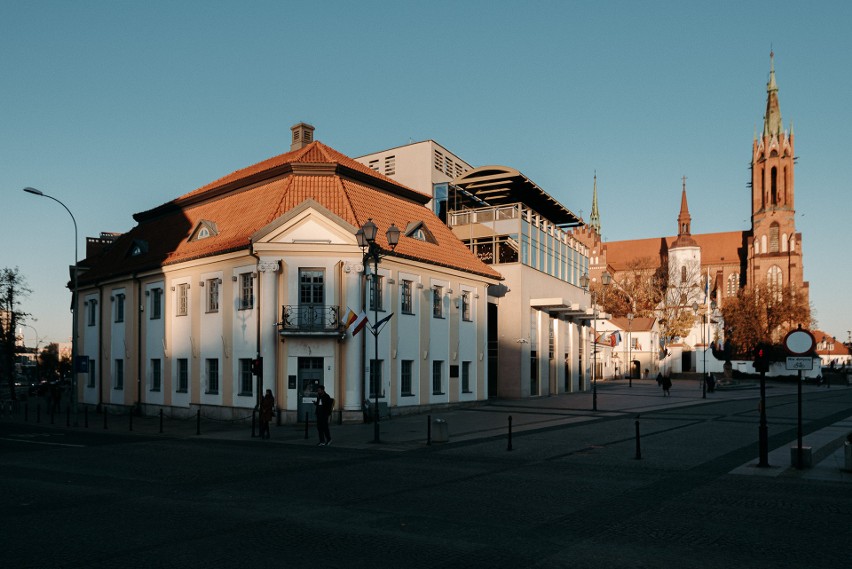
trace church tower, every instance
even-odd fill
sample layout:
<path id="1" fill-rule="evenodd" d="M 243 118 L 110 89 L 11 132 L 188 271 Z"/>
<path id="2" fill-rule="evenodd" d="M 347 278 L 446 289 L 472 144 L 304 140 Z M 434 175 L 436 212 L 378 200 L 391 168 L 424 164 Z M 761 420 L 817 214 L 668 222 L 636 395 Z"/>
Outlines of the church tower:
<path id="1" fill-rule="evenodd" d="M 793 125 L 785 132 L 782 122 L 774 66 L 774 53 L 770 53 L 770 71 L 767 86 L 767 99 L 762 132 L 754 138 L 751 168 L 752 172 L 752 224 L 747 261 L 748 269 L 746 283 L 751 286 L 765 283 L 773 287 L 780 287 L 791 283 L 799 288 L 804 288 L 801 252 L 801 234 L 796 233 L 795 218 L 794 168 L 795 164 Z"/>
<path id="2" fill-rule="evenodd" d="M 669 291 L 667 293 L 669 306 L 679 304 L 684 306 L 698 300 L 697 291 L 702 290 L 699 285 L 701 277 L 701 249 L 691 234 L 691 217 L 688 207 L 685 182 L 686 178 L 684 176 L 682 190 L 680 210 L 677 218 L 678 226 L 677 238 L 672 242 L 668 252 Z"/>

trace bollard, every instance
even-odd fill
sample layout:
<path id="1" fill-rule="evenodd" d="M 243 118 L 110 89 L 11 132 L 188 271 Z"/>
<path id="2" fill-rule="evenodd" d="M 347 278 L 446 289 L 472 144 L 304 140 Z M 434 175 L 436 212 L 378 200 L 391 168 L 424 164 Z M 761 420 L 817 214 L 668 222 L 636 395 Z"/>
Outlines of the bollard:
<path id="1" fill-rule="evenodd" d="M 637 414 L 637 418 L 635 422 L 635 428 L 636 450 L 635 459 L 637 460 L 641 459 L 640 436 L 640 430 L 639 417 Z"/>
<path id="2" fill-rule="evenodd" d="M 163 434 L 163 409 L 160 409 L 159 414 L 159 433 Z"/>
<path id="3" fill-rule="evenodd" d="M 133 410 L 131 409 L 128 415 L 129 419 L 129 431 L 133 431 Z"/>
<path id="4" fill-rule="evenodd" d="M 431 445 L 431 415 L 427 415 L 427 445 Z"/>
<path id="5" fill-rule="evenodd" d="M 511 451 L 513 450 L 512 443 L 512 416 L 508 416 L 508 442 L 507 451 Z"/>
<path id="6" fill-rule="evenodd" d="M 201 412 L 200 407 L 197 411 L 197 430 L 196 435 L 200 435 L 201 433 L 201 428 L 200 430 L 201 422 Z"/>
<path id="7" fill-rule="evenodd" d="M 309 437 L 309 414 L 306 410 L 305 419 L 305 431 L 304 438 L 306 441 Z"/>

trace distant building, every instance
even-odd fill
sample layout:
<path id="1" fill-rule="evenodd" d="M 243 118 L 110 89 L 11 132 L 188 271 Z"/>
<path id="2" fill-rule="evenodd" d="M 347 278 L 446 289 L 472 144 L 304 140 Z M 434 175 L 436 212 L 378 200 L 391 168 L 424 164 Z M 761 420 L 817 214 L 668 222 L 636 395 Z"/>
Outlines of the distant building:
<path id="1" fill-rule="evenodd" d="M 82 263 L 79 300 L 80 354 L 89 358 L 88 375 L 79 381 L 82 403 L 124 406 L 137 405 L 150 414 L 162 409 L 184 415 L 201 408 L 205 414 L 235 418 L 248 417 L 264 390 L 271 389 L 285 421 L 294 422 L 312 413 L 316 385 L 324 384 L 343 420 L 362 420 L 366 400 L 399 412 L 487 399 L 487 289 L 501 281 L 499 273 L 475 257 L 426 206 L 430 197 L 358 162 L 313 139 L 314 127 L 303 123 L 293 126 L 291 151 L 237 171 L 134 217 L 138 225 L 122 236 L 107 235 L 90 242 L 93 254 Z M 355 233 L 370 219 L 378 226 L 376 242 L 386 251 L 375 275 L 372 263 L 365 263 Z M 347 316 L 366 311 L 374 324 L 374 308 L 385 321 L 376 354 L 373 337 L 366 328 L 356 336 Z M 385 233 L 393 225 L 400 229 L 399 244 L 391 252 Z"/>

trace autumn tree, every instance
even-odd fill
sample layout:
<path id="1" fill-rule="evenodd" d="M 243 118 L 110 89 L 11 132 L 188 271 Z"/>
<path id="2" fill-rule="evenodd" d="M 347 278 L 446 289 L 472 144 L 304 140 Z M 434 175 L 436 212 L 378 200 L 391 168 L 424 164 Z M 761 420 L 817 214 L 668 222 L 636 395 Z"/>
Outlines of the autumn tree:
<path id="1" fill-rule="evenodd" d="M 26 283 L 26 279 L 20 274 L 19 268 L 0 268 L 0 377 L 8 384 L 11 398 L 16 399 L 14 384 L 15 374 L 16 335 L 17 327 L 24 322 L 29 315 L 20 309 L 20 301 L 31 292 Z"/>
<path id="2" fill-rule="evenodd" d="M 733 345 L 736 353 L 747 354 L 760 342 L 767 342 L 775 345 L 780 344 L 787 332 L 796 328 L 800 324 L 806 328 L 812 328 L 817 324 L 812 318 L 812 311 L 804 293 L 789 284 L 782 287 L 759 286 L 741 289 L 735 298 L 726 300 L 722 312 L 726 329 L 726 336 Z"/>
<path id="3" fill-rule="evenodd" d="M 629 261 L 626 271 L 620 271 L 607 292 L 603 302 L 604 310 L 616 317 L 624 317 L 629 313 L 633 313 L 635 317 L 657 317 L 657 309 L 664 297 L 665 274 L 650 256 Z"/>

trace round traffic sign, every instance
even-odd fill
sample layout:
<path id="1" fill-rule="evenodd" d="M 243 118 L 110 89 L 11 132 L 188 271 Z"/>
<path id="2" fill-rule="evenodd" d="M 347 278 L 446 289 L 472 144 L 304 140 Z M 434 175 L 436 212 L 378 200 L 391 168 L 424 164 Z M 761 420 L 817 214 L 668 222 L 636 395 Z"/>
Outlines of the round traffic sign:
<path id="1" fill-rule="evenodd" d="M 802 329 L 798 329 L 790 332 L 785 336 L 783 343 L 786 351 L 792 355 L 802 355 L 810 353 L 814 348 L 816 344 L 815 338 L 809 331 Z"/>

